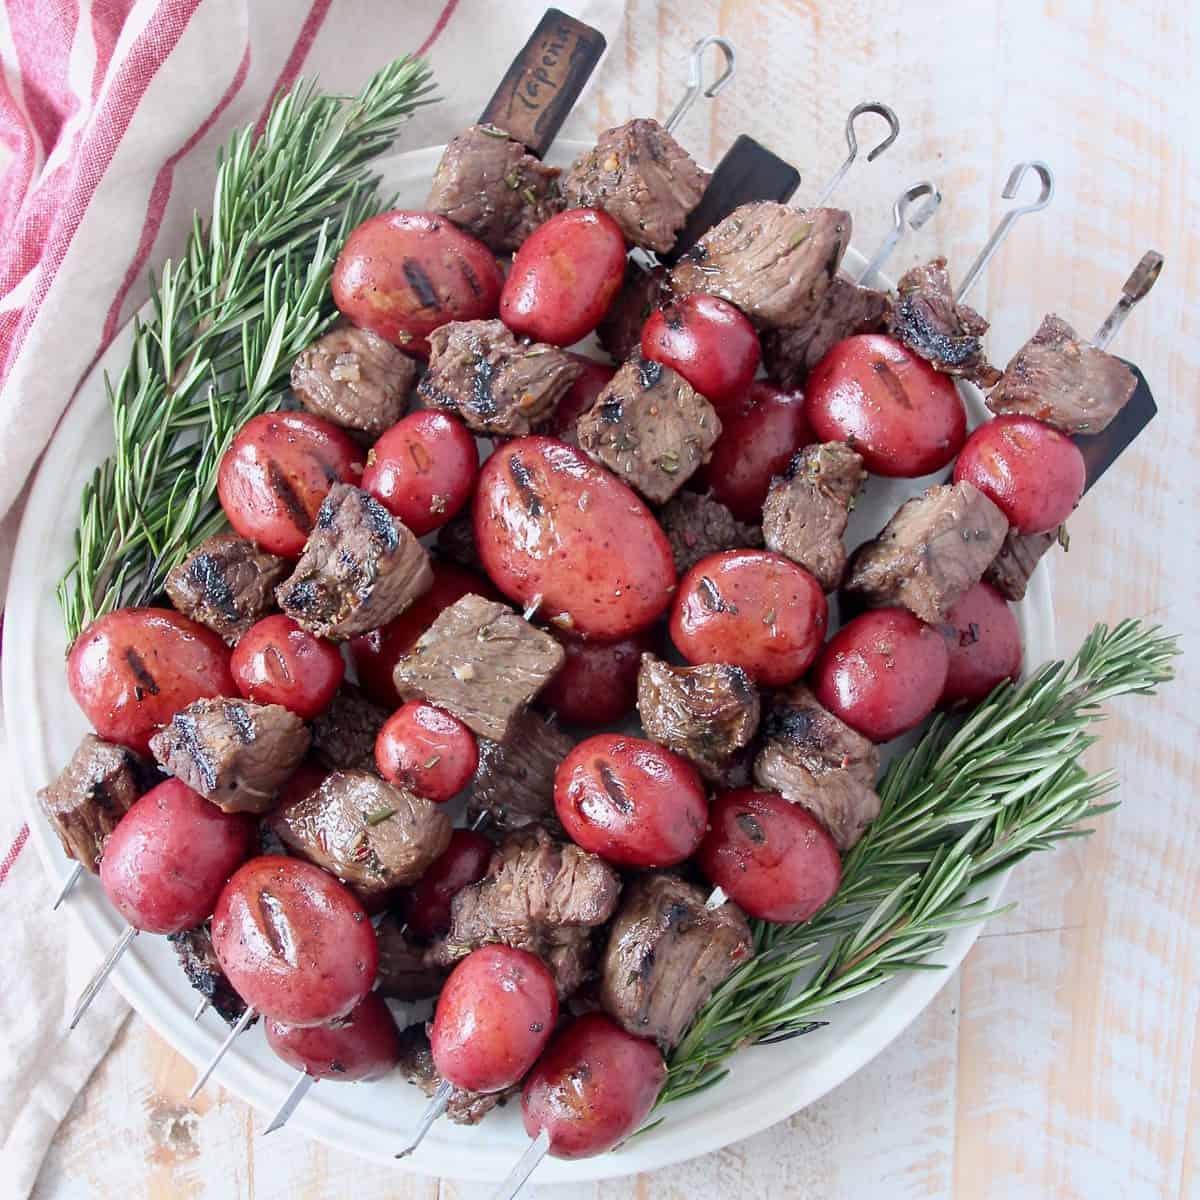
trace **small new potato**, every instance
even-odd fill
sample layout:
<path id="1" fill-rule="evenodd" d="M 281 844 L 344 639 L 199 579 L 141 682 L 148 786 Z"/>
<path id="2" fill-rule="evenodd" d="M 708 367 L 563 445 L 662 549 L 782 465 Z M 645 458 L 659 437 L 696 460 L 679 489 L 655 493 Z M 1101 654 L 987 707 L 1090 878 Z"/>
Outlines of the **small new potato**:
<path id="1" fill-rule="evenodd" d="M 539 702 L 554 711 L 564 721 L 584 725 L 604 725 L 613 723 L 628 715 L 636 705 L 638 673 L 642 654 L 657 650 L 658 638 L 649 630 L 615 642 L 596 643 L 556 634 L 566 653 L 564 664 L 538 696 Z"/>
<path id="2" fill-rule="evenodd" d="M 401 1046 L 399 1029 L 386 1003 L 379 994 L 372 992 L 349 1015 L 331 1023 L 314 1026 L 292 1026 L 269 1018 L 263 1022 L 267 1042 L 279 1058 L 290 1066 L 316 1079 L 346 1082 L 369 1081 L 382 1078 L 395 1068 L 400 1058 Z"/>
<path id="3" fill-rule="evenodd" d="M 593 407 L 600 393 L 616 374 L 616 368 L 579 354 L 568 352 L 568 357 L 582 368 L 582 372 L 574 381 L 566 393 L 540 428 L 546 435 L 576 444 L 576 429 L 579 418 Z"/>
<path id="4" fill-rule="evenodd" d="M 312 720 L 328 707 L 344 677 L 345 665 L 339 650 L 333 644 L 310 633 L 284 614 L 272 614 L 255 623 L 243 636 L 232 652 L 231 669 L 240 694 L 258 704 L 280 704 L 305 720 Z"/>
<path id="5" fill-rule="evenodd" d="M 1023 653 L 1020 631 L 1015 615 L 1000 592 L 988 582 L 982 581 L 968 591 L 951 610 L 945 624 L 939 627 L 948 648 L 948 672 L 938 705 L 973 704 L 983 700 L 1004 679 L 1016 680 L 1021 672 Z"/>
<path id="6" fill-rule="evenodd" d="M 443 709 L 420 701 L 410 701 L 401 706 L 380 729 L 375 745 L 375 758 L 380 774 L 390 782 L 438 804 L 447 802 L 464 789 L 474 775 L 479 762 L 478 743 L 472 731 L 455 716 Z"/>
<path id="7" fill-rule="evenodd" d="M 493 844 L 481 833 L 466 829 L 454 829 L 448 846 L 426 871 L 419 881 L 408 890 L 401 899 L 399 908 L 410 932 L 418 938 L 431 940 L 448 932 L 451 926 L 451 907 L 453 898 L 459 891 L 484 877 L 493 852 Z"/>

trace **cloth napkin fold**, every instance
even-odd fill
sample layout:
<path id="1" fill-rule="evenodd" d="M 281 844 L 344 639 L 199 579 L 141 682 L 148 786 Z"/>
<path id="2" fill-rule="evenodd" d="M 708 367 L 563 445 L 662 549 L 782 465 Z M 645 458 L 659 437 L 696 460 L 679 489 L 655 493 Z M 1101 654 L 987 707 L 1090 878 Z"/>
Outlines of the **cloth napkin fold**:
<path id="1" fill-rule="evenodd" d="M 416 114 L 396 145 L 401 150 L 445 141 L 477 116 L 503 72 L 546 8 L 528 0 L 410 0 L 398 5 L 362 0 L 9 0 L 0 9 L 0 598 L 3 594 L 28 479 L 84 376 L 116 332 L 148 297 L 147 274 L 183 247 L 194 210 L 209 213 L 216 152 L 234 128 L 260 121 L 271 98 L 301 75 L 317 75 L 326 90 L 352 92 L 389 59 L 408 51 L 429 56 L 443 102 Z M 0 1009 L 6 1044 L 0 1058 L 0 1179 L 9 1198 L 28 1195 L 53 1134 L 128 1014 L 125 1003 L 111 985 L 102 992 L 77 1030 L 68 1038 L 65 1019 L 96 962 L 66 913 L 50 914 L 54 885 L 37 861 L 16 796 L 0 804 L 0 917 L 7 940 Z M 561 6 L 615 40 L 624 7 L 619 0 L 565 0 Z M 583 137 L 592 128 L 586 92 L 563 133 Z M 0 707 L 0 777 L 5 777 L 4 711 Z M 64 497 L 64 514 L 74 514 L 75 499 Z"/>

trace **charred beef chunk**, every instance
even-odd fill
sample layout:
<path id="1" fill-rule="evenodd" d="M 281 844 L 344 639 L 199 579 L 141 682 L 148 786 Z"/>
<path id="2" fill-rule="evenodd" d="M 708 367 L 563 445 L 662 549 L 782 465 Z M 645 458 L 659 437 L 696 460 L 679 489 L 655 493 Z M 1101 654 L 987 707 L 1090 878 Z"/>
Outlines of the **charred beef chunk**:
<path id="1" fill-rule="evenodd" d="M 617 222 L 629 244 L 664 254 L 673 247 L 679 232 L 702 196 L 710 178 L 664 128 L 654 119 L 635 119 L 603 133 L 593 149 L 580 157 L 562 180 L 567 206 L 603 209 Z"/>
<path id="2" fill-rule="evenodd" d="M 492 435 L 519 436 L 528 435 L 536 424 L 549 416 L 583 369 L 558 347 L 517 339 L 499 319 L 448 323 L 430 334 L 429 368 L 419 387 L 419 393 L 430 405 L 456 412 L 473 431 Z"/>
<path id="3" fill-rule="evenodd" d="M 1007 600 L 1016 602 L 1024 599 L 1030 579 L 1040 560 L 1060 536 L 1058 531 L 1027 535 L 1010 528 L 999 551 L 984 573 L 984 579 L 998 589 Z"/>
<path id="4" fill-rule="evenodd" d="M 816 312 L 837 271 L 851 236 L 852 221 L 848 211 L 824 208 L 804 211 L 768 200 L 742 205 L 712 229 L 679 261 L 672 274 L 672 284 L 678 296 L 700 291 L 720 297 L 738 306 L 752 321 L 764 328 L 800 325 Z"/>
<path id="5" fill-rule="evenodd" d="M 374 747 L 378 733 L 390 714 L 389 710 L 372 702 L 356 685 L 342 684 L 329 706 L 312 723 L 313 749 L 322 763 L 332 769 L 354 768 L 375 771 Z"/>
<path id="6" fill-rule="evenodd" d="M 788 557 L 812 573 L 827 593 L 837 588 L 844 572 L 847 555 L 842 538 L 855 497 L 867 478 L 861 457 L 845 443 L 832 442 L 806 447 L 797 453 L 789 465 L 787 476 L 773 480 L 763 509 L 763 536 L 768 549 Z"/>
<path id="7" fill-rule="evenodd" d="M 564 207 L 559 182 L 560 169 L 547 166 L 527 152 L 526 147 L 492 125 L 473 125 L 449 142 L 434 174 L 426 209 L 445 216 L 499 254 L 516 251 L 535 228 Z"/>
<path id="8" fill-rule="evenodd" d="M 763 720 L 764 742 L 754 764 L 754 780 L 760 787 L 781 793 L 790 802 L 800 804 L 820 820 L 843 852 L 854 846 L 880 811 L 880 800 L 874 789 L 879 767 L 879 752 L 876 746 L 821 706 L 807 686 L 797 684 L 769 698 Z"/>
<path id="9" fill-rule="evenodd" d="M 985 403 L 996 414 L 1018 413 L 1036 418 L 1070 434 L 1095 434 L 1105 429 L 1128 402 L 1136 388 L 1136 379 L 1127 366 L 1119 359 L 1079 339 L 1071 326 L 1053 314 L 1046 316 L 1033 338 L 1016 353 Z"/>
<path id="10" fill-rule="evenodd" d="M 652 313 L 669 301 L 672 295 L 669 272 L 662 266 L 647 271 L 631 260 L 627 266 L 624 283 L 596 330 L 596 334 L 601 346 L 619 364 L 633 356 L 640 346 L 642 328 Z"/>
<path id="11" fill-rule="evenodd" d="M 428 1097 L 432 1097 L 442 1082 L 433 1062 L 429 1038 L 425 1023 L 421 1022 L 408 1027 L 400 1034 L 401 1050 L 397 1068 L 408 1082 L 415 1085 Z M 518 1085 L 504 1091 L 488 1094 L 472 1092 L 456 1087 L 452 1090 L 445 1114 L 458 1124 L 475 1125 L 494 1108 L 504 1105 L 507 1099 L 520 1091 Z"/>
<path id="12" fill-rule="evenodd" d="M 638 713 L 647 736 L 692 761 L 709 781 L 723 783 L 731 759 L 752 741 L 760 720 L 760 701 L 758 690 L 740 667 L 718 663 L 676 668 L 650 654 L 643 654 L 638 677 Z"/>
<path id="13" fill-rule="evenodd" d="M 622 366 L 597 398 L 595 405 L 578 420 L 579 447 L 653 503 L 666 503 L 709 457 L 721 430 L 721 422 L 711 404 L 670 367 L 638 356 Z"/>
<path id="14" fill-rule="evenodd" d="M 430 949 L 432 960 L 449 966 L 484 944 L 502 943 L 538 954 L 555 974 L 560 996 L 570 995 L 590 976 L 595 960 L 591 931 L 607 922 L 615 910 L 621 883 L 616 873 L 605 861 L 571 843 L 554 839 L 540 826 L 508 835 L 495 850 L 485 878 L 457 892 L 452 902 L 452 925 L 449 934 Z"/>
<path id="15" fill-rule="evenodd" d="M 1008 530 L 1007 522 L 998 507 L 970 483 L 934 486 L 905 502 L 875 539 L 858 548 L 851 561 L 845 585 L 847 591 L 863 594 L 873 606 L 902 605 L 922 620 L 932 623 L 944 622 L 953 606 L 980 578 L 999 551 Z"/>
<path id="16" fill-rule="evenodd" d="M 253 543 L 232 533 L 222 533 L 206 539 L 167 575 L 165 586 L 168 596 L 179 611 L 211 629 L 232 646 L 258 620 L 275 608 L 273 589 L 287 574 L 288 564 L 285 560 L 259 550 Z"/>
<path id="17" fill-rule="evenodd" d="M 833 279 L 813 312 L 800 324 L 784 326 L 766 333 L 762 339 L 763 360 L 768 376 L 782 388 L 793 389 L 801 386 L 813 368 L 837 342 L 855 335 L 883 332 L 887 325 L 891 310 L 891 300 L 885 293 L 858 286 L 840 273 Z"/>
<path id="18" fill-rule="evenodd" d="M 305 409 L 333 423 L 375 439 L 404 415 L 416 379 L 417 369 L 414 361 L 377 334 L 364 329 L 346 327 L 333 330 L 303 350 L 293 363 L 291 374 L 291 389 Z"/>
<path id="19" fill-rule="evenodd" d="M 526 710 L 515 715 L 509 736 L 500 743 L 485 737 L 479 739 L 479 763 L 468 804 L 468 821 L 484 811 L 489 815 L 489 827 L 503 830 L 521 829 L 537 822 L 557 827 L 553 794 L 555 770 L 574 744 L 574 740 L 538 712 Z"/>
<path id="20" fill-rule="evenodd" d="M 383 996 L 405 1002 L 413 1002 L 431 998 L 437 995 L 449 971 L 429 961 L 425 948 L 408 939 L 398 918 L 389 912 L 376 927 L 379 956 L 377 976 L 377 989 Z"/>
<path id="21" fill-rule="evenodd" d="M 410 530 L 367 492 L 348 484 L 335 484 L 322 504 L 302 555 L 290 577 L 275 590 L 281 609 L 315 636 L 340 640 L 380 627 L 400 614 L 433 584 L 427 552 Z"/>
<path id="22" fill-rule="evenodd" d="M 278 790 L 299 766 L 310 745 L 310 733 L 300 718 L 281 705 L 266 705 L 219 697 L 197 700 L 179 712 L 150 741 L 151 750 L 162 768 L 227 812 L 263 812 L 272 807 Z"/>
<path id="23" fill-rule="evenodd" d="M 986 360 L 982 339 L 990 324 L 977 312 L 968 306 L 955 303 L 944 257 L 939 257 L 906 273 L 898 283 L 899 298 L 894 308 L 890 324 L 890 333 L 942 373 L 967 379 L 981 387 L 989 387 L 1000 378 L 1000 372 Z"/>
<path id="24" fill-rule="evenodd" d="M 232 1027 L 245 1012 L 246 1004 L 233 988 L 217 960 L 208 922 L 189 930 L 167 935 L 189 982 L 210 1004 L 220 1017 Z"/>
<path id="25" fill-rule="evenodd" d="M 763 533 L 759 527 L 739 522 L 725 505 L 709 496 L 687 491 L 681 491 L 660 510 L 659 522 L 669 541 L 677 570 L 680 577 L 704 557 L 731 549 L 747 547 L 758 548 L 763 545 Z"/>
<path id="26" fill-rule="evenodd" d="M 94 874 L 98 872 L 105 842 L 123 815 L 139 797 L 149 780 L 149 766 L 126 748 L 108 743 L 93 734 L 84 737 L 67 765 L 55 780 L 38 792 L 39 801 L 57 834 L 65 854 Z"/>
<path id="27" fill-rule="evenodd" d="M 537 629 L 505 605 L 470 594 L 444 610 L 393 670 L 396 689 L 404 700 L 419 698 L 449 710 L 479 735 L 500 743 L 506 739 L 517 715 L 562 665 L 566 653 L 552 636 Z"/>
<path id="28" fill-rule="evenodd" d="M 665 1051 L 675 1046 L 713 990 L 753 954 L 753 941 L 746 917 L 732 901 L 708 911 L 705 890 L 666 872 L 649 872 L 633 879 L 626 888 L 602 958 L 600 996 L 602 1009 L 629 1033 L 655 1040 Z"/>
<path id="29" fill-rule="evenodd" d="M 450 843 L 452 820 L 441 807 L 366 771 L 333 771 L 316 790 L 274 810 L 268 823 L 290 851 L 337 876 L 363 898 L 377 898 L 396 888 L 414 884 Z"/>
<path id="30" fill-rule="evenodd" d="M 467 510 L 442 526 L 437 532 L 436 547 L 440 557 L 470 570 L 482 571 L 482 565 L 475 540 L 472 514 L 468 505 Z"/>

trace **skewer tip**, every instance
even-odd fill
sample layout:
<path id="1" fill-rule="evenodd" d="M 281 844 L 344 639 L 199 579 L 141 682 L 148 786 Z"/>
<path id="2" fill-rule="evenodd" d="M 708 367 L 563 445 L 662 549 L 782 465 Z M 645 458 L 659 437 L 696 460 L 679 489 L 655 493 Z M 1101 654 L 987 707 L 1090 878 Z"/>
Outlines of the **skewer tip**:
<path id="1" fill-rule="evenodd" d="M 83 872 L 82 864 L 76 863 L 68 875 L 52 905 L 52 911 L 56 911 L 76 885 Z"/>

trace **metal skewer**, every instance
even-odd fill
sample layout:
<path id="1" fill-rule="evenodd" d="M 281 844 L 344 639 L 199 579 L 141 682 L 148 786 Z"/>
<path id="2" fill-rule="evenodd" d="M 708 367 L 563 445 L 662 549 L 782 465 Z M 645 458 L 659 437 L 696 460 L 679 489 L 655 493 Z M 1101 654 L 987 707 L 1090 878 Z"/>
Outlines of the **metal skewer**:
<path id="1" fill-rule="evenodd" d="M 1093 338 L 1092 343 L 1097 349 L 1104 350 L 1111 342 L 1136 304 L 1146 296 L 1156 282 L 1164 264 L 1163 254 L 1150 249 L 1142 257 L 1124 284 L 1120 298 Z"/>
<path id="2" fill-rule="evenodd" d="M 414 1132 L 414 1136 L 408 1145 L 394 1156 L 398 1159 L 406 1157 L 415 1151 L 436 1121 L 446 1111 L 453 1089 L 453 1084 L 444 1078 L 430 1099 Z"/>
<path id="3" fill-rule="evenodd" d="M 139 932 L 135 927 L 129 926 L 114 945 L 81 994 L 69 1023 L 68 1029 L 73 1030 L 132 941 Z"/>
<path id="4" fill-rule="evenodd" d="M 203 1087 L 237 1036 L 244 1031 L 257 1014 L 257 1010 L 248 1006 L 245 1011 L 230 1031 L 215 1054 L 201 1071 L 188 1094 L 188 1099 L 194 1099 Z"/>
<path id="5" fill-rule="evenodd" d="M 896 200 L 893 206 L 893 226 L 856 281 L 862 286 L 867 286 L 894 251 L 908 229 L 917 230 L 930 220 L 940 205 L 942 197 L 936 186 L 931 181 L 922 181 L 908 187 Z M 915 203 L 923 198 L 924 202 L 917 207 Z"/>
<path id="6" fill-rule="evenodd" d="M 859 149 L 854 127 L 856 121 L 862 114 L 871 113 L 881 116 L 887 121 L 890 131 L 886 138 L 873 148 L 866 156 L 867 162 L 872 162 L 897 140 L 900 130 L 899 118 L 889 106 L 878 101 L 868 101 L 856 105 L 848 115 L 845 128 L 846 139 L 849 151 L 848 156 L 824 187 L 820 194 L 810 207 L 819 208 L 824 206 L 858 157 Z"/>
<path id="7" fill-rule="evenodd" d="M 197 1021 L 207 1010 L 210 1006 L 210 1000 L 206 997 L 204 997 L 193 1013 L 192 1021 Z"/>
<path id="8" fill-rule="evenodd" d="M 310 1089 L 318 1080 L 306 1072 L 302 1071 L 280 1107 L 277 1111 L 264 1131 L 264 1135 L 274 1131 L 285 1125 Z"/>
<path id="9" fill-rule="evenodd" d="M 76 862 L 63 884 L 52 906 L 52 911 L 57 910 L 82 876 L 84 869 L 81 863 Z"/>
<path id="10" fill-rule="evenodd" d="M 1017 164 L 1011 171 L 1001 195 L 1006 199 L 1014 199 L 1026 174 L 1030 171 L 1035 172 L 1041 181 L 1041 191 L 1036 201 L 1010 209 L 1001 220 L 960 283 L 954 298 L 957 304 L 963 301 L 1010 232 L 1014 224 L 1021 216 L 1044 209 L 1054 197 L 1054 175 L 1047 163 L 1036 160 Z"/>
<path id="11" fill-rule="evenodd" d="M 692 49 L 690 57 L 690 72 L 687 90 L 663 125 L 667 133 L 673 133 L 701 96 L 711 99 L 715 98 L 731 80 L 736 70 L 736 56 L 734 48 L 728 40 L 719 36 L 711 35 L 696 42 Z M 704 53 L 711 46 L 718 47 L 724 59 L 724 69 L 711 85 L 704 87 Z"/>
<path id="12" fill-rule="evenodd" d="M 550 1145 L 550 1136 L 544 1127 L 530 1143 L 508 1176 L 492 1196 L 492 1200 L 514 1200 L 530 1176 L 549 1151 Z"/>

